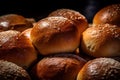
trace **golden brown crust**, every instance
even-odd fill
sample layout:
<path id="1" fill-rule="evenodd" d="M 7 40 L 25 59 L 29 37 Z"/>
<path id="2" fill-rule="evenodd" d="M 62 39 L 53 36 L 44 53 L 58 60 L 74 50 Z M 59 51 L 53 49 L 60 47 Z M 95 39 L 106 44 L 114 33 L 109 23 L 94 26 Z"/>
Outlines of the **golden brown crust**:
<path id="1" fill-rule="evenodd" d="M 37 63 L 36 67 L 34 67 L 33 71 L 36 78 L 37 76 L 38 80 L 75 80 L 77 75 L 79 71 L 86 62 L 85 60 L 75 55 L 71 54 L 65 54 L 61 55 L 62 54 L 50 57 L 46 57 L 41 60 Z"/>
<path id="2" fill-rule="evenodd" d="M 1 48 L 3 44 L 7 42 L 7 41 L 13 37 L 17 36 L 17 35 L 21 33 L 18 31 L 8 30 L 10 31 L 3 32 L 5 31 L 1 32 L 0 33 L 0 46 Z"/>
<path id="3" fill-rule="evenodd" d="M 73 21 L 80 31 L 80 35 L 88 26 L 88 23 L 86 17 L 79 12 L 75 10 L 69 9 L 68 9 L 62 8 L 64 9 L 58 9 L 50 13 L 48 16 L 62 16 L 69 19 Z"/>
<path id="4" fill-rule="evenodd" d="M 120 78 L 120 62 L 117 61 L 111 58 L 98 58 L 91 60 L 86 63 L 82 68 L 78 74 L 77 79 L 78 80 L 119 80 Z"/>
<path id="5" fill-rule="evenodd" d="M 93 56 L 96 57 L 107 57 L 120 56 L 119 52 L 120 54 L 120 28 L 115 25 L 106 24 L 103 24 L 99 25 L 93 26 L 87 29 L 85 29 L 87 30 L 83 32 L 82 44 L 82 48 L 84 52 L 88 53 L 88 54 Z"/>
<path id="6" fill-rule="evenodd" d="M 36 50 L 34 48 L 30 39 L 28 38 L 30 37 L 25 36 L 26 34 L 24 32 L 22 33 L 21 34 L 16 31 L 10 30 L 6 31 L 0 32 L 0 43 L 1 41 L 0 46 L 0 59 L 7 60 L 15 63 L 20 66 L 24 67 L 25 69 L 29 67 L 37 58 Z M 13 34 L 14 32 L 14 36 Z"/>
<path id="7" fill-rule="evenodd" d="M 96 14 L 93 19 L 93 24 L 103 24 L 107 23 L 120 26 L 120 4 L 112 4 L 114 5 L 110 5 L 105 7 L 96 13 Z"/>
<path id="8" fill-rule="evenodd" d="M 58 17 L 48 17 L 41 20 L 37 22 L 33 28 L 32 29 L 31 34 L 31 38 L 33 43 L 41 54 L 44 55 L 52 54 L 56 53 L 65 52 L 73 52 L 79 45 L 80 39 L 80 35 L 78 34 L 79 32 L 77 28 L 72 21 L 66 18 L 62 17 L 58 16 L 60 17 L 56 16 Z"/>
<path id="9" fill-rule="evenodd" d="M 5 61 L 4 60 L 0 60 L 0 79 L 3 80 L 31 80 L 30 76 L 29 75 L 26 70 L 25 70 L 21 67 L 11 62 Z"/>
<path id="10" fill-rule="evenodd" d="M 33 27 L 33 26 L 32 22 L 31 22 L 24 17 L 20 15 L 16 14 L 8 14 L 0 16 L 0 30 L 6 31 L 7 30 L 16 30 L 21 32 L 28 28 Z"/>
<path id="11" fill-rule="evenodd" d="M 71 20 L 76 21 L 74 20 L 78 21 L 85 20 L 87 19 L 81 14 L 77 11 L 70 9 L 58 9 L 54 11 L 49 14 L 48 16 L 62 16 Z"/>

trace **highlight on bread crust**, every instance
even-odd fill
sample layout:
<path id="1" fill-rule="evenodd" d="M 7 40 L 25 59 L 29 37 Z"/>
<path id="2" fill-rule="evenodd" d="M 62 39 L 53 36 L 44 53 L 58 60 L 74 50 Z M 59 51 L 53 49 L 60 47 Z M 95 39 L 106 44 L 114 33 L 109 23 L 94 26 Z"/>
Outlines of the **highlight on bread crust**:
<path id="1" fill-rule="evenodd" d="M 83 32 L 82 45 L 81 43 L 82 49 L 85 53 L 86 53 L 95 57 L 109 57 L 120 56 L 120 29 L 119 27 L 115 25 L 105 24 L 101 24 L 99 25 L 93 26 L 87 29 Z"/>
<path id="2" fill-rule="evenodd" d="M 31 19 L 28 19 L 22 16 L 23 15 L 13 14 L 8 14 L 0 16 L 0 29 L 1 31 L 12 30 L 16 30 L 21 32 L 28 28 L 33 27 L 33 25 L 31 21 L 29 20 Z"/>
<path id="3" fill-rule="evenodd" d="M 41 20 L 36 23 L 33 27 L 31 33 L 31 39 L 33 43 L 38 50 L 40 54 L 45 55 L 54 54 L 64 52 L 72 52 L 79 46 L 80 42 L 80 36 L 79 31 L 75 25 L 72 21 L 66 18 L 59 16 L 56 16 L 52 17 L 48 17 Z"/>
<path id="4" fill-rule="evenodd" d="M 26 70 L 19 66 L 11 62 L 6 61 L 2 60 L 0 60 L 0 80 L 31 80 L 31 79 L 29 75 Z"/>
<path id="5" fill-rule="evenodd" d="M 33 79 L 34 80 L 75 80 L 79 71 L 86 62 L 84 59 L 76 55 L 72 54 L 54 54 L 56 55 L 52 56 L 45 57 L 36 64 L 33 68 L 30 74 L 32 75 Z"/>
<path id="6" fill-rule="evenodd" d="M 0 32 L 0 61 L 1 59 L 3 60 L 7 60 L 11 62 L 13 62 L 22 67 L 26 69 L 37 59 L 37 56 L 36 51 L 33 45 L 32 44 L 31 40 L 30 40 L 29 36 L 25 36 L 28 35 L 30 35 L 30 32 L 25 31 L 21 33 L 17 31 L 11 30 L 6 31 Z"/>
<path id="7" fill-rule="evenodd" d="M 120 26 L 120 4 L 114 4 L 107 6 L 98 11 L 95 15 L 93 19 L 93 24 L 105 24 L 106 23 Z"/>
<path id="8" fill-rule="evenodd" d="M 120 62 L 117 61 L 111 58 L 98 58 L 91 60 L 86 63 L 82 68 L 78 74 L 77 76 L 77 80 L 119 80 L 120 78 Z"/>
<path id="9" fill-rule="evenodd" d="M 86 17 L 79 12 L 77 11 L 76 10 L 63 8 L 64 9 L 58 9 L 54 11 L 53 11 L 47 16 L 62 16 L 69 19 L 73 21 L 78 28 L 80 32 L 81 35 L 83 31 L 87 28 L 88 28 L 88 23 Z"/>

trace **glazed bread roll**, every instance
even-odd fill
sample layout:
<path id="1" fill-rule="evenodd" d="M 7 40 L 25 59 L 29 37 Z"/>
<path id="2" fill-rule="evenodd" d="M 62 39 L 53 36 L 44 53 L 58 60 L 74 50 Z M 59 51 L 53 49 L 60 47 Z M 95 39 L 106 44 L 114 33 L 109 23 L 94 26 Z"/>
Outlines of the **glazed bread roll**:
<path id="1" fill-rule="evenodd" d="M 34 46 L 36 47 L 40 54 L 45 55 L 60 53 L 65 52 L 72 52 L 79 46 L 80 40 L 80 36 L 79 31 L 75 25 L 72 21 L 66 18 L 59 16 L 54 17 L 56 16 L 52 17 L 48 17 L 41 20 L 36 23 L 33 27 L 31 33 L 31 39 L 33 43 Z"/>
<path id="2" fill-rule="evenodd" d="M 75 10 L 69 9 L 58 9 L 54 11 L 49 14 L 48 16 L 62 16 L 69 19 L 73 21 L 80 31 L 80 33 L 81 35 L 83 31 L 88 27 L 88 23 L 86 17 L 79 12 Z"/>
<path id="3" fill-rule="evenodd" d="M 120 56 L 120 29 L 119 27 L 115 25 L 106 24 L 103 24 L 99 25 L 93 26 L 85 30 L 83 33 L 82 41 L 80 42 L 82 42 L 81 45 L 83 47 L 81 47 L 84 52 L 92 56 L 97 57 L 111 57 Z"/>
<path id="4" fill-rule="evenodd" d="M 11 62 L 13 62 L 22 67 L 26 69 L 37 59 L 37 56 L 36 51 L 33 45 L 32 44 L 32 43 L 30 39 L 30 33 L 29 31 L 31 30 L 25 30 L 25 31 L 21 33 L 17 31 L 11 30 L 6 31 L 0 32 L 0 60 L 7 60 Z"/>
<path id="5" fill-rule="evenodd" d="M 27 19 L 21 15 L 15 14 L 8 14 L 0 16 L 0 31 L 12 30 L 16 30 L 21 32 L 28 28 L 33 27 L 32 21 L 29 19 Z"/>
<path id="6" fill-rule="evenodd" d="M 6 61 L 2 60 L 0 60 L 0 80 L 31 80 L 31 79 L 29 75 L 26 70 L 19 66 L 11 62 Z"/>
<path id="7" fill-rule="evenodd" d="M 94 18 L 93 19 L 93 24 L 105 24 L 106 23 L 120 26 L 120 4 L 113 4 L 108 6 L 107 6 L 103 8 L 95 14 Z"/>
<path id="8" fill-rule="evenodd" d="M 119 80 L 120 78 L 120 62 L 117 61 L 111 58 L 98 58 L 91 60 L 86 63 L 82 68 L 78 74 L 77 79 L 78 80 Z"/>
<path id="9" fill-rule="evenodd" d="M 86 62 L 84 59 L 76 55 L 72 54 L 59 54 L 57 55 L 45 57 L 36 64 L 33 68 L 30 74 L 32 75 L 33 79 L 34 80 L 75 80 L 79 71 L 83 66 Z"/>

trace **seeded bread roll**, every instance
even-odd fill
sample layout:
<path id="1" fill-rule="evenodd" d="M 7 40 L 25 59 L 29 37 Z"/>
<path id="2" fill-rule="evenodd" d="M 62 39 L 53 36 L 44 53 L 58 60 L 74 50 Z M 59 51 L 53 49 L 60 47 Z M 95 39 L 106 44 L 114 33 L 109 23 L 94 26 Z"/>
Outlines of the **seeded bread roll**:
<path id="1" fill-rule="evenodd" d="M 105 24 L 101 24 L 99 25 L 93 26 L 87 29 L 83 32 L 82 45 L 81 43 L 82 49 L 83 51 L 88 54 L 95 57 L 111 57 L 120 56 L 120 29 L 119 27 L 115 25 Z"/>
<path id="2" fill-rule="evenodd" d="M 75 80 L 79 71 L 83 66 L 86 62 L 83 58 L 82 58 L 73 54 L 54 54 L 56 55 L 52 56 L 45 57 L 36 64 L 33 68 L 31 72 L 32 77 L 33 75 L 33 80 Z"/>
<path id="3" fill-rule="evenodd" d="M 120 78 L 120 62 L 117 61 L 111 58 L 98 58 L 91 60 L 86 63 L 82 68 L 78 74 L 77 79 L 78 80 L 119 80 Z"/>
<path id="4" fill-rule="evenodd" d="M 106 23 L 120 26 L 120 4 L 113 4 L 108 6 L 107 6 L 103 8 L 95 14 L 94 18 L 93 19 L 93 24 L 105 24 Z"/>
<path id="5" fill-rule="evenodd" d="M 34 27 L 33 26 L 32 21 L 29 20 L 31 19 L 28 19 L 22 16 L 23 15 L 13 14 L 8 14 L 0 16 L 0 31 L 12 30 L 16 30 L 21 32 L 28 28 Z"/>
<path id="6" fill-rule="evenodd" d="M 2 60 L 0 60 L 0 80 L 31 80 L 31 79 L 29 75 L 26 70 L 19 66 L 11 62 L 6 61 Z"/>
<path id="7" fill-rule="evenodd" d="M 0 32 L 0 61 L 1 59 L 3 60 L 7 60 L 11 62 L 13 62 L 22 67 L 26 69 L 37 59 L 37 56 L 35 48 L 34 48 L 30 39 L 30 32 L 29 32 L 30 30 L 23 31 L 22 33 L 21 33 L 17 31 L 11 30 L 6 31 Z"/>
<path id="8" fill-rule="evenodd" d="M 81 35 L 83 31 L 88 27 L 88 23 L 86 17 L 79 12 L 75 10 L 69 9 L 64 9 L 66 8 L 62 9 L 58 9 L 50 13 L 49 16 L 62 16 L 69 19 L 73 21 L 78 28 L 80 32 Z"/>
<path id="9" fill-rule="evenodd" d="M 31 39 L 33 43 L 34 46 L 38 49 L 39 53 L 43 55 L 47 55 L 59 53 L 66 52 L 72 52 L 76 50 L 74 49 L 77 49 L 80 43 L 80 38 L 81 34 L 80 36 L 79 31 L 78 29 L 72 21 L 66 18 L 59 16 L 56 16 L 52 17 L 48 17 L 41 20 L 36 23 L 33 27 L 31 33 Z"/>

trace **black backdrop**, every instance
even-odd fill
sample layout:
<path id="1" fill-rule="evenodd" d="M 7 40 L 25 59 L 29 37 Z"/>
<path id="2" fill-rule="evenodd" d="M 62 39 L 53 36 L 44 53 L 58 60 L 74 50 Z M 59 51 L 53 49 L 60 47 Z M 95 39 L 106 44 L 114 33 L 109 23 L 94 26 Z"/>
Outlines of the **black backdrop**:
<path id="1" fill-rule="evenodd" d="M 34 19 L 38 20 L 45 17 L 51 12 L 54 10 L 61 8 L 66 8 L 73 9 L 78 11 L 84 15 L 85 15 L 89 22 L 92 22 L 93 17 L 96 12 L 102 8 L 106 6 L 111 4 L 120 3 L 120 0 L 0 0 L 0 15 L 8 14 L 10 13 L 14 13 L 22 15 L 29 18 L 31 17 L 32 18 L 36 18 Z"/>

